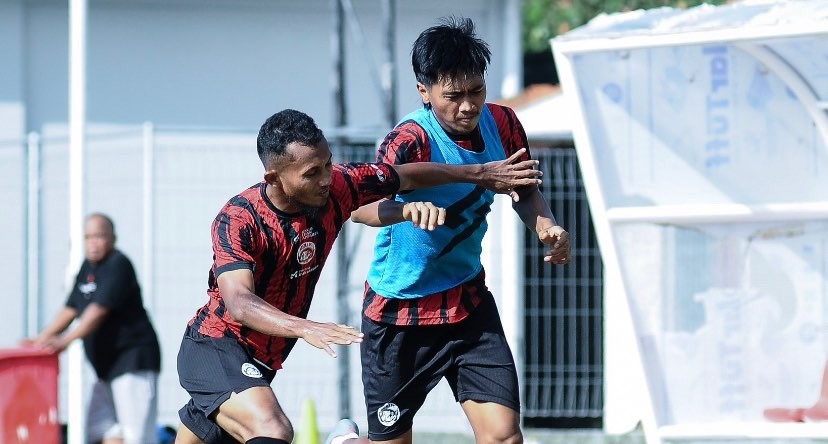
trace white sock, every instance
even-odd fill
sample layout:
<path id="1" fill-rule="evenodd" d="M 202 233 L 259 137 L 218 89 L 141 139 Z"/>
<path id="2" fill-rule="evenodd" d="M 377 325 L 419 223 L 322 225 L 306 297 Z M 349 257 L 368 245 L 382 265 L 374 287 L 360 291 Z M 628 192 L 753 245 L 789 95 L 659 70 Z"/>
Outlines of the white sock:
<path id="1" fill-rule="evenodd" d="M 359 438 L 359 437 L 356 433 L 352 432 L 349 433 L 345 435 L 339 436 L 338 436 L 332 439 L 331 444 L 343 444 L 346 440 Z"/>

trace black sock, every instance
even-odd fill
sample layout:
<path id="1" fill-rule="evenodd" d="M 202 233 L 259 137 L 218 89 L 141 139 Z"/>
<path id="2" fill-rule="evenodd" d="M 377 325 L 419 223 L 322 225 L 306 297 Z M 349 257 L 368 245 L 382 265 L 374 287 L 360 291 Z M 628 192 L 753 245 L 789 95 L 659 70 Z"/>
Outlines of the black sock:
<path id="1" fill-rule="evenodd" d="M 264 437 L 257 437 L 247 440 L 245 444 L 290 444 L 290 443 L 281 439 L 276 438 Z"/>

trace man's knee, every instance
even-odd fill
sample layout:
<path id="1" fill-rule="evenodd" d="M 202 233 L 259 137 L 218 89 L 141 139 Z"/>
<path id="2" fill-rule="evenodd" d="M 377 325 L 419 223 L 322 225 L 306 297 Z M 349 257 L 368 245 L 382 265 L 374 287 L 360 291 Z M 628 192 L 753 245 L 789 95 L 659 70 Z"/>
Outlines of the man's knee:
<path id="1" fill-rule="evenodd" d="M 476 444 L 523 444 L 523 436 L 520 429 L 521 428 L 505 424 L 500 425 L 494 425 L 482 431 L 476 438 Z"/>
<path id="2" fill-rule="evenodd" d="M 287 417 L 283 415 L 272 415 L 267 418 L 263 418 L 257 425 L 257 432 L 254 432 L 253 437 L 262 436 L 283 438 L 286 442 L 292 442 L 294 435 L 294 431 L 291 423 Z"/>
<path id="3" fill-rule="evenodd" d="M 245 443 L 249 440 L 259 437 L 279 438 L 289 442 L 293 441 L 294 431 L 289 419 L 283 415 L 274 415 L 260 414 L 245 421 L 236 424 L 236 430 L 227 430 L 238 439 Z"/>

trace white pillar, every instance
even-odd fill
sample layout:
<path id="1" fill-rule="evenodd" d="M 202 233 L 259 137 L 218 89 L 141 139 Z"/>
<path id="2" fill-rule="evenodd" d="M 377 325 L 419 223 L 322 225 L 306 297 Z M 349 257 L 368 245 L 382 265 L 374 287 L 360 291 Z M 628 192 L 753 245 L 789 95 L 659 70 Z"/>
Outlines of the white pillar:
<path id="1" fill-rule="evenodd" d="M 69 199 L 70 255 L 67 276 L 74 275 L 79 268 L 83 258 L 84 178 L 85 114 L 86 75 L 85 71 L 87 0 L 69 0 Z M 68 349 L 68 392 L 67 396 L 68 420 L 68 444 L 83 444 L 85 440 L 85 427 L 83 397 L 83 355 L 80 343 L 76 341 Z"/>
<path id="2" fill-rule="evenodd" d="M 503 81 L 500 92 L 500 96 L 504 98 L 508 98 L 516 96 L 523 88 L 523 63 L 522 38 L 522 0 L 504 0 L 503 22 L 502 33 L 503 49 L 502 60 L 504 60 L 504 66 Z"/>

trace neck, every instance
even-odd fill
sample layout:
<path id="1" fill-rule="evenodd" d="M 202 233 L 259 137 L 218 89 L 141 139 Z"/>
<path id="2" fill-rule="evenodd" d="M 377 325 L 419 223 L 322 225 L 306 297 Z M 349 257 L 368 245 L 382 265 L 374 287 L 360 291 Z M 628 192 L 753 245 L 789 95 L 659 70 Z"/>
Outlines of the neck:
<path id="1" fill-rule="evenodd" d="M 283 212 L 291 214 L 292 213 L 298 213 L 302 211 L 304 207 L 289 197 L 283 192 L 275 186 L 267 182 L 265 192 L 267 197 L 275 208 Z"/>

